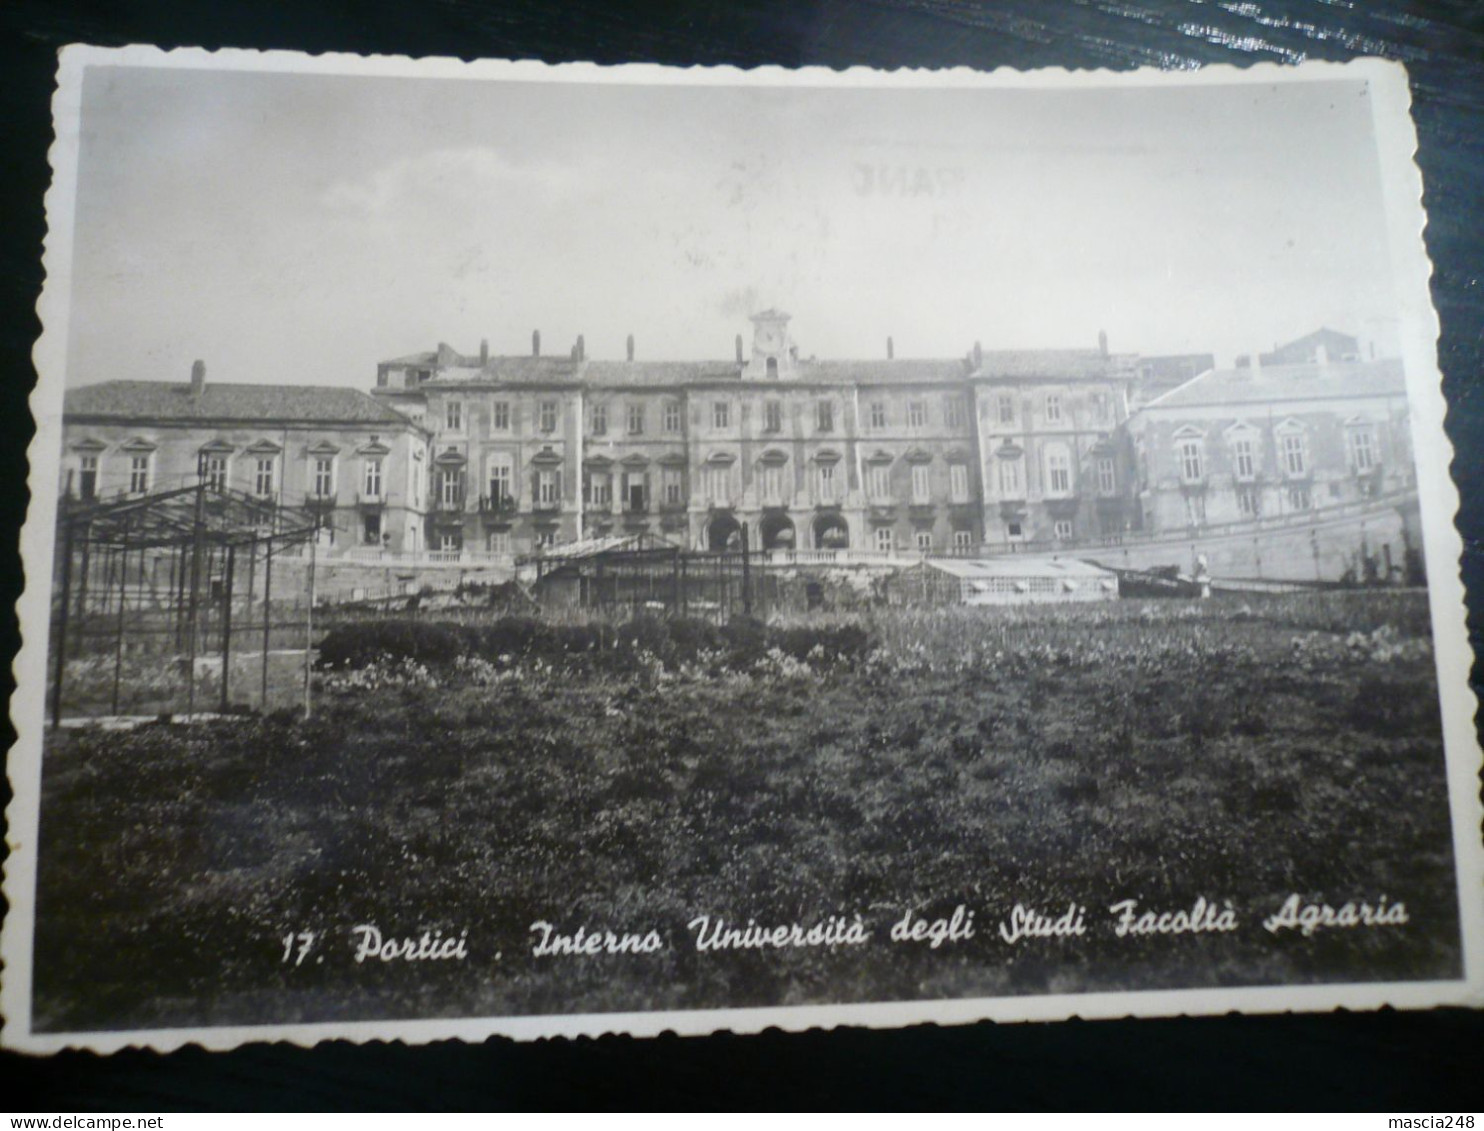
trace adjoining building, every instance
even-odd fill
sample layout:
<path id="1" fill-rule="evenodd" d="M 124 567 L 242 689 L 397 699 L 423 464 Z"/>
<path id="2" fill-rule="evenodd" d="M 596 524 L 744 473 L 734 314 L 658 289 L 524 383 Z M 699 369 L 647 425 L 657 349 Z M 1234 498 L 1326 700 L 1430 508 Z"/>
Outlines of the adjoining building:
<path id="1" fill-rule="evenodd" d="M 356 389 L 297 385 L 207 384 L 204 364 L 196 362 L 189 382 L 109 381 L 67 389 L 64 400 L 62 490 L 82 503 L 138 496 L 205 483 L 218 490 L 235 490 L 278 505 L 307 509 L 319 517 L 322 544 L 339 549 L 361 546 L 412 552 L 424 545 L 429 434 L 408 416 Z"/>
<path id="2" fill-rule="evenodd" d="M 1317 579 L 1353 573 L 1357 579 L 1388 579 L 1401 572 L 1415 573 L 1420 543 L 1415 530 L 1416 488 L 1405 377 L 1398 360 L 1248 366 L 1207 372 L 1146 405 L 1129 423 L 1136 455 L 1138 497 L 1145 533 L 1196 536 L 1227 529 L 1243 545 L 1263 534 L 1262 542 L 1239 552 L 1249 558 L 1267 551 L 1266 571 Z M 1290 551 L 1282 550 L 1281 528 L 1304 526 Z M 1299 557 L 1299 567 L 1278 561 L 1280 553 Z"/>
<path id="3" fill-rule="evenodd" d="M 824 361 L 799 356 L 786 313 L 770 310 L 754 315 L 750 352 L 738 335 L 732 360 L 654 363 L 636 359 L 632 336 L 623 361 L 589 360 L 581 337 L 567 355 L 542 356 L 537 333 L 529 356 L 465 356 L 447 346 L 379 364 L 375 395 L 432 430 L 429 546 L 439 550 L 522 554 L 585 538 L 654 533 L 694 549 L 786 551 L 870 550 L 877 553 L 974 554 L 986 544 L 1050 543 L 1126 529 L 1132 519 L 1126 443 L 1121 437 L 1133 358 L 1097 350 L 971 351 L 959 359 L 897 359 L 890 338 L 882 360 Z"/>

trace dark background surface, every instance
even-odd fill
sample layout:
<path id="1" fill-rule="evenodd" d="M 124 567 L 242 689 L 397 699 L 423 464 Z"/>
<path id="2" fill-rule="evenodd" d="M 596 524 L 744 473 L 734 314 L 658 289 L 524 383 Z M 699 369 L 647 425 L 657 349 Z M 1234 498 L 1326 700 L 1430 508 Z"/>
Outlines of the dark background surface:
<path id="1" fill-rule="evenodd" d="M 12 656 L 19 641 L 11 607 L 21 582 L 15 535 L 24 516 L 30 352 L 35 340 L 55 51 L 68 42 L 246 47 L 387 54 L 675 64 L 1129 68 L 1381 56 L 1405 62 L 1411 74 L 1444 380 L 1464 543 L 1463 575 L 1475 608 L 1484 597 L 1484 283 L 1484 232 L 1484 7 L 1469 2 L 1395 3 L 1290 2 L 895 0 L 855 3 L 567 3 L 452 0 L 301 0 L 292 4 L 120 0 L 65 4 L 10 0 L 0 11 L 0 426 L 0 577 L 0 652 Z M 70 1053 L 43 1060 L 0 1053 L 0 1109 L 155 1111 L 177 1110 L 627 1107 L 901 1107 L 1478 1110 L 1484 1100 L 1484 1013 L 1443 1009 L 1431 1012 L 1155 1020 L 793 1034 L 460 1045 L 256 1045 L 225 1054 L 124 1052 L 109 1058 Z M 1479 617 L 1470 615 L 1471 637 L 1479 653 Z"/>

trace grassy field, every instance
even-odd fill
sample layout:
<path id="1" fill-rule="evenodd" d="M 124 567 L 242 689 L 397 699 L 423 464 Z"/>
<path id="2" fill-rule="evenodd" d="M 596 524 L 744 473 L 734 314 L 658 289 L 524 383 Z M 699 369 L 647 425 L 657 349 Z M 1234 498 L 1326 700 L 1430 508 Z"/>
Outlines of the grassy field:
<path id="1" fill-rule="evenodd" d="M 326 644 L 342 665 L 322 675 L 314 720 L 268 717 L 64 735 L 46 750 L 35 977 L 37 1029 L 670 1008 L 1455 976 L 1460 958 L 1436 687 L 1423 594 L 1385 592 L 995 611 L 882 612 L 863 619 L 718 635 L 641 625 L 625 633 L 493 626 L 446 638 L 386 630 L 413 659 L 382 661 Z M 701 914 L 770 926 L 859 919 L 872 938 L 866 945 L 698 952 L 688 924 Z M 1270 933 L 1261 925 L 1291 894 L 1318 903 L 1405 901 L 1405 926 Z M 1108 907 L 1127 898 L 1150 910 L 1188 909 L 1198 897 L 1234 910 L 1234 932 L 1117 937 Z M 366 923 L 398 938 L 434 932 L 466 939 L 466 960 L 355 963 L 352 928 Z M 654 953 L 535 957 L 533 922 L 661 936 Z M 1085 906 L 1086 934 L 1005 944 L 995 929 L 1017 903 L 1057 914 Z M 941 945 L 889 942 L 888 929 L 907 912 L 946 918 L 960 905 L 976 913 L 975 937 Z"/>

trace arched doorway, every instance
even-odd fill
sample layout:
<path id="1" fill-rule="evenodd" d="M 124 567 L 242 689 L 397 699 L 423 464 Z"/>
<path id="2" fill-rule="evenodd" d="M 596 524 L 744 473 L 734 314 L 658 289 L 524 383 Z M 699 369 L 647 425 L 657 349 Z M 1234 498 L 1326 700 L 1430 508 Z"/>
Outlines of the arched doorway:
<path id="1" fill-rule="evenodd" d="M 763 551 L 779 549 L 791 550 L 795 548 L 796 538 L 794 523 L 785 513 L 772 513 L 764 515 L 759 524 L 759 530 Z"/>
<path id="2" fill-rule="evenodd" d="M 849 547 L 849 531 L 847 523 L 840 514 L 824 514 L 815 519 L 813 526 L 815 548 L 823 549 L 844 549 Z"/>
<path id="3" fill-rule="evenodd" d="M 725 513 L 716 516 L 707 526 L 707 548 L 712 552 L 719 552 L 741 549 L 741 526 L 734 516 Z"/>

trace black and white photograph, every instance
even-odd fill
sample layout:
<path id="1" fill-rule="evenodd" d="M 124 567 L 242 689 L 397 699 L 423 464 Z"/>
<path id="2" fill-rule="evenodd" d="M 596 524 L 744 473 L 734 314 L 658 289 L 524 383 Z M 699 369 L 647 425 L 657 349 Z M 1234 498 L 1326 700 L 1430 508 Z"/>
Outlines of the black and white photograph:
<path id="1" fill-rule="evenodd" d="M 25 557 L 4 946 L 5 1044 L 32 1051 L 288 1040 L 574 1035 L 1421 1006 L 1478 1000 L 1481 947 L 1479 763 L 1429 275 L 1405 71 L 1382 61 L 1168 73 L 675 69 L 69 47 L 59 72 Z"/>

